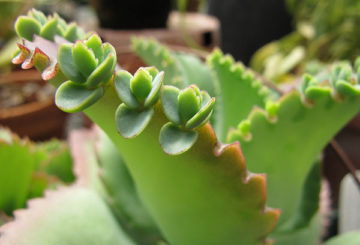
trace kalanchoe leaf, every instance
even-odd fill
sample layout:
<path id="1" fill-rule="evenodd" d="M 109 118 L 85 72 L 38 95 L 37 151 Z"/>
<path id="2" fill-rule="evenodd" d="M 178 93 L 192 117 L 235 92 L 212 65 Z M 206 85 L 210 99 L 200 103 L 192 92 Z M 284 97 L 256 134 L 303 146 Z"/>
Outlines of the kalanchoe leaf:
<path id="1" fill-rule="evenodd" d="M 131 91 L 140 103 L 142 103 L 150 93 L 152 86 L 152 78 L 148 71 L 147 71 L 143 68 L 139 68 L 134 75 L 134 76 L 130 81 L 130 87 Z"/>
<path id="2" fill-rule="evenodd" d="M 140 134 L 146 127 L 149 123 L 154 113 L 154 109 L 152 108 L 147 109 L 140 111 L 130 108 L 126 104 L 122 103 L 118 108 L 115 113 L 116 125 L 118 131 L 123 137 L 128 138 L 132 138 Z"/>
<path id="3" fill-rule="evenodd" d="M 211 99 L 210 95 L 206 92 L 205 91 L 201 91 L 201 107 L 205 106 Z"/>
<path id="4" fill-rule="evenodd" d="M 114 70 L 114 65 L 116 62 L 116 58 L 117 57 L 112 54 L 111 54 L 107 56 L 107 57 L 91 74 L 88 78 L 86 82 L 86 85 L 90 88 L 95 87 L 101 83 L 106 83 L 110 79 L 113 74 Z"/>
<path id="5" fill-rule="evenodd" d="M 158 75 L 159 71 L 156 67 L 152 66 L 148 67 L 145 67 L 145 71 L 146 69 L 149 73 L 153 78 L 153 79 Z"/>
<path id="6" fill-rule="evenodd" d="M 100 38 L 97 34 L 92 34 L 85 42 L 86 46 L 93 51 L 95 56 L 99 63 L 101 63 L 104 59 L 104 51 L 102 47 L 102 42 Z"/>
<path id="7" fill-rule="evenodd" d="M 144 104 L 145 107 L 149 107 L 154 105 L 158 100 L 160 95 L 160 90 L 163 82 L 164 72 L 159 72 L 155 77 L 152 83 L 152 88 L 145 101 Z"/>
<path id="8" fill-rule="evenodd" d="M 348 81 L 348 83 L 351 79 L 352 74 L 352 70 L 350 65 L 344 65 L 340 71 L 338 77 L 339 81 L 340 79 L 346 81 Z"/>
<path id="9" fill-rule="evenodd" d="M 56 16 L 42 26 L 40 34 L 40 36 L 51 41 L 55 40 L 54 39 L 54 37 L 57 32 L 58 19 Z"/>
<path id="10" fill-rule="evenodd" d="M 267 112 L 270 117 L 272 117 L 276 115 L 278 111 L 279 107 L 279 103 L 278 103 L 271 101 L 267 101 L 265 107 Z"/>
<path id="11" fill-rule="evenodd" d="M 303 74 L 301 85 L 301 89 L 300 89 L 302 93 L 305 93 L 306 88 L 308 87 L 310 82 L 313 78 L 310 74 L 305 74 L 304 76 Z"/>
<path id="12" fill-rule="evenodd" d="M 344 80 L 338 80 L 336 83 L 336 89 L 340 94 L 350 96 L 356 96 L 360 94 L 360 87 L 359 85 L 355 86 L 352 85 L 348 82 Z"/>
<path id="13" fill-rule="evenodd" d="M 166 116 L 170 121 L 178 125 L 181 124 L 181 120 L 179 115 L 178 106 L 178 98 L 180 91 L 179 89 L 173 86 L 168 85 L 163 87 L 162 93 L 161 97 L 163 98 L 161 100 L 163 109 Z"/>
<path id="14" fill-rule="evenodd" d="M 305 90 L 305 97 L 311 100 L 318 98 L 327 94 L 329 94 L 330 91 L 331 93 L 331 88 L 329 87 L 310 86 Z"/>
<path id="15" fill-rule="evenodd" d="M 85 109 L 93 104 L 103 95 L 104 91 L 103 87 L 99 87 L 93 90 L 86 89 L 86 87 L 77 83 L 71 81 L 67 81 L 62 84 L 56 91 L 55 100 L 56 105 L 62 110 L 66 112 L 72 113 L 81 111 Z"/>
<path id="16" fill-rule="evenodd" d="M 247 119 L 242 121 L 238 124 L 238 126 L 237 127 L 241 134 L 242 135 L 246 135 L 250 132 L 251 126 L 251 124 L 249 120 Z"/>
<path id="17" fill-rule="evenodd" d="M 15 28 L 16 32 L 18 35 L 19 36 L 26 39 L 30 41 L 34 40 L 33 39 L 34 34 L 39 35 L 41 30 L 41 24 L 36 20 L 30 17 L 26 16 L 22 16 L 18 18 L 15 24 Z"/>
<path id="18" fill-rule="evenodd" d="M 116 72 L 114 79 L 114 83 L 116 91 L 121 100 L 129 107 L 132 108 L 138 108 L 139 104 L 136 99 L 132 94 L 130 88 L 130 80 L 131 80 L 133 76 L 128 72 L 124 70 Z"/>
<path id="19" fill-rule="evenodd" d="M 67 78 L 74 82 L 79 83 L 84 83 L 86 79 L 76 68 L 76 66 L 73 59 L 72 52 L 72 44 L 63 44 L 59 47 L 57 59 L 60 68 Z"/>
<path id="20" fill-rule="evenodd" d="M 72 53 L 73 59 L 77 69 L 79 70 L 82 75 L 86 77 L 90 75 L 95 69 L 98 63 L 93 52 L 87 48 L 87 47 L 83 42 L 79 41 L 77 41 L 75 45 L 74 45 L 72 49 Z"/>
<path id="21" fill-rule="evenodd" d="M 78 38 L 77 37 L 77 30 L 76 25 L 75 23 L 71 23 L 65 31 L 64 36 L 65 38 L 71 42 L 75 42 Z"/>
<path id="22" fill-rule="evenodd" d="M 166 153 L 172 155 L 177 155 L 183 153 L 191 148 L 196 141 L 199 134 L 195 131 L 186 131 L 182 130 L 177 126 L 173 123 L 169 122 L 162 127 L 160 131 L 159 141 L 161 146 L 165 152 Z"/>
<path id="23" fill-rule="evenodd" d="M 32 9 L 29 11 L 29 15 L 36 19 L 41 25 L 44 25 L 45 24 L 47 20 L 45 15 L 40 11 L 35 10 L 37 9 Z"/>
<path id="24" fill-rule="evenodd" d="M 215 98 L 212 98 L 208 103 L 201 108 L 190 120 L 189 119 L 185 125 L 186 130 L 187 129 L 194 129 L 199 127 L 203 125 L 208 121 L 210 117 L 212 112 L 213 112 L 213 108 L 215 103 Z"/>
<path id="25" fill-rule="evenodd" d="M 181 121 L 184 124 L 191 118 L 200 110 L 200 106 L 201 102 L 196 89 L 194 88 L 197 86 L 191 86 L 181 91 L 180 92 L 178 98 L 178 108 Z"/>

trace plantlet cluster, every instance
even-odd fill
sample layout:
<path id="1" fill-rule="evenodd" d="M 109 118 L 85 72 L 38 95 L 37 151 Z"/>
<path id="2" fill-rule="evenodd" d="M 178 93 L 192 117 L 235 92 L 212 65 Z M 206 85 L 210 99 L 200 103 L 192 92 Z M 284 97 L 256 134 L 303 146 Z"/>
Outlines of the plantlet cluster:
<path id="1" fill-rule="evenodd" d="M 88 244 L 154 244 L 164 240 L 170 244 L 194 244 L 198 245 L 241 244 L 257 245 L 264 244 L 319 244 L 321 237 L 319 203 L 321 184 L 320 164 L 317 156 L 326 144 L 359 110 L 359 60 L 353 66 L 346 64 L 335 65 L 330 74 L 326 71 L 315 76 L 305 75 L 300 87 L 282 95 L 276 90 L 267 87 L 249 70 L 218 50 L 209 55 L 206 64 L 193 55 L 173 52 L 152 40 L 133 39 L 134 50 L 152 67 L 142 67 L 133 75 L 116 66 L 116 53 L 110 44 L 103 44 L 95 33 L 73 43 L 64 43 L 56 37 L 49 41 L 38 36 L 41 32 L 33 32 L 34 36 L 25 31 L 30 17 L 19 17 L 16 24 L 19 35 L 25 38 L 19 46 L 20 51 L 13 61 L 25 68 L 36 67 L 45 79 L 57 87 L 56 102 L 61 109 L 70 112 L 83 111 L 108 135 L 96 139 L 88 136 L 75 152 L 87 158 L 78 177 L 86 184 L 56 191 L 23 213 L 19 218 L 0 229 L 3 242 L 21 244 L 32 243 L 55 244 L 65 237 L 69 244 L 83 244 L 71 229 L 61 228 L 57 234 L 42 232 L 62 227 L 58 217 L 72 217 L 76 213 L 76 226 Z M 324 244 L 340 244 L 345 241 L 357 242 L 360 236 L 351 234 Z M 91 241 L 86 230 L 89 225 L 96 228 L 96 237 Z M 26 217 L 38 217 L 37 226 L 32 228 Z M 47 205 L 46 217 L 38 211 Z M 78 211 L 84 206 L 91 216 Z M 53 204 L 62 199 L 62 209 Z M 102 148 L 93 146 L 98 139 Z"/>

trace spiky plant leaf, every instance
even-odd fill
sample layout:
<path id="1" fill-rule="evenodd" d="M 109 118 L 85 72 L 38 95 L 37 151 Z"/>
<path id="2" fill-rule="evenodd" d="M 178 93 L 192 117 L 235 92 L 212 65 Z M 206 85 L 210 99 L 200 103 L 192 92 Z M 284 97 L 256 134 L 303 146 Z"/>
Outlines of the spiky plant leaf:
<path id="1" fill-rule="evenodd" d="M 36 164 L 36 161 L 31 150 L 31 143 L 27 140 L 20 140 L 17 136 L 13 135 L 10 131 L 0 128 L 0 205 L 0 210 L 9 214 L 16 209 L 24 207 L 25 203 L 31 183 L 31 177 Z"/>
<path id="2" fill-rule="evenodd" d="M 0 244 L 7 244 L 28 245 L 32 244 L 47 245 L 47 244 L 58 245 L 65 243 L 69 245 L 78 245 L 82 244 L 91 245 L 107 244 L 122 245 L 133 245 L 135 243 L 129 239 L 121 229 L 108 208 L 101 198 L 93 191 L 77 187 L 72 187 L 46 193 L 45 198 L 31 200 L 28 204 L 29 209 L 16 211 L 15 216 L 15 221 L 8 223 L 0 228 Z"/>
<path id="3" fill-rule="evenodd" d="M 162 115 L 160 105 L 156 106 L 154 118 L 145 130 L 138 137 L 131 139 L 125 139 L 117 135 L 113 115 L 120 102 L 113 87 L 110 83 L 104 96 L 92 106 L 86 109 L 85 113 L 101 127 L 112 140 L 122 155 L 133 177 L 142 200 L 168 241 L 173 244 L 230 244 L 234 243 L 255 244 L 262 244 L 265 240 L 268 233 L 272 230 L 279 215 L 278 211 L 270 209 L 265 209 L 265 176 L 254 174 L 248 175 L 239 146 L 235 144 L 222 147 L 209 124 L 198 129 L 199 137 L 193 147 L 183 154 L 175 157 L 165 154 L 158 143 L 158 133 L 166 120 Z"/>
<path id="4" fill-rule="evenodd" d="M 78 183 L 80 185 L 94 190 L 102 196 L 125 231 L 135 240 L 142 244 L 156 244 L 162 238 L 157 228 L 139 198 L 132 179 L 127 169 L 121 156 L 113 144 L 105 134 L 99 128 L 94 128 L 90 130 L 81 130 L 73 131 L 70 135 L 70 143 L 75 163 L 75 167 Z"/>
<path id="5" fill-rule="evenodd" d="M 235 128 L 241 120 L 245 119 L 254 106 L 265 107 L 266 99 L 269 95 L 268 89 L 257 79 L 251 71 L 246 69 L 241 63 L 235 63 L 232 57 L 228 55 L 224 55 L 220 50 L 215 50 L 208 58 L 207 62 L 214 72 L 215 76 L 218 80 L 221 93 L 222 108 L 219 112 L 222 118 L 221 129 L 217 130 L 217 133 L 221 139 L 225 139 L 227 131 L 232 127 Z"/>
<path id="6" fill-rule="evenodd" d="M 270 118 L 268 112 L 257 108 L 252 111 L 248 119 L 251 125 L 250 133 L 252 137 L 250 140 L 242 135 L 240 131 L 232 131 L 229 135 L 229 142 L 238 141 L 240 142 L 250 170 L 257 172 L 266 172 L 268 180 L 268 189 L 269 195 L 268 204 L 282 209 L 282 213 L 277 230 L 281 230 L 292 219 L 296 217 L 297 208 L 300 204 L 302 196 L 300 194 L 307 176 L 316 157 L 332 137 L 353 117 L 359 112 L 360 101 L 356 96 L 344 97 L 342 101 L 336 101 L 333 97 L 335 90 L 329 87 L 328 83 L 324 83 L 310 88 L 314 89 L 318 88 L 323 91 L 314 97 L 308 98 L 309 93 L 302 94 L 296 91 L 293 91 L 283 96 L 279 101 L 279 106 L 278 111 L 275 117 Z M 265 149 L 269 147 L 272 149 L 259 154 L 259 149 Z M 284 196 L 282 193 L 288 193 Z"/>

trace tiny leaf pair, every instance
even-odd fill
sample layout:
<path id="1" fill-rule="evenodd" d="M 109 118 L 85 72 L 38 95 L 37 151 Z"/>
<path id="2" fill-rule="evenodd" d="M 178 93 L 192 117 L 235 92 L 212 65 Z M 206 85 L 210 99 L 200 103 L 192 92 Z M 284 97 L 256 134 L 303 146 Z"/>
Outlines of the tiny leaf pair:
<path id="1" fill-rule="evenodd" d="M 332 85 L 336 90 L 336 91 L 342 95 L 349 96 L 355 96 L 360 94 L 359 75 L 359 70 L 360 72 L 359 65 L 360 61 L 358 59 L 355 63 L 354 67 L 358 74 L 358 77 L 354 76 L 353 75 L 353 71 L 350 64 L 340 64 L 335 66 L 332 71 L 332 75 L 330 80 Z"/>
<path id="2" fill-rule="evenodd" d="M 81 39 L 85 36 L 85 32 L 74 23 L 68 24 L 61 17 L 56 14 L 47 17 L 41 12 L 33 9 L 28 12 L 27 16 L 23 16 L 19 17 L 15 25 L 15 30 L 19 36 L 28 40 L 33 41 L 34 34 L 40 36 L 48 40 L 53 41 L 56 35 L 60 36 L 71 42 L 75 42 L 76 40 Z"/>
<path id="3" fill-rule="evenodd" d="M 162 84 L 164 72 L 159 72 L 155 67 L 149 67 L 145 68 L 139 68 L 133 77 L 128 71 L 120 71 L 115 74 L 114 83 L 118 95 L 123 102 L 118 108 L 115 115 L 117 128 L 118 132 L 125 138 L 131 138 L 136 136 L 143 131 L 150 121 L 154 113 L 153 107 L 160 97 L 160 91 Z"/>
<path id="4" fill-rule="evenodd" d="M 110 81 L 113 76 L 116 64 L 116 53 L 114 47 L 108 43 L 103 44 L 98 35 L 94 34 L 84 41 L 78 41 L 74 44 L 64 44 L 60 45 L 58 53 L 58 62 L 61 70 L 69 80 L 63 83 L 57 90 L 55 100 L 56 103 L 59 108 L 66 112 L 77 112 L 85 109 L 97 101 L 104 94 L 104 86 Z"/>
<path id="5" fill-rule="evenodd" d="M 165 115 L 171 121 L 163 126 L 160 132 L 160 143 L 165 152 L 172 155 L 180 154 L 188 150 L 196 141 L 198 135 L 195 129 L 199 128 L 205 124 L 210 118 L 213 111 L 213 107 L 215 102 L 215 98 L 211 98 L 208 93 L 204 91 L 200 91 L 196 85 L 192 85 L 182 90 L 180 90 L 173 86 L 164 86 L 162 94 L 162 104 Z"/>

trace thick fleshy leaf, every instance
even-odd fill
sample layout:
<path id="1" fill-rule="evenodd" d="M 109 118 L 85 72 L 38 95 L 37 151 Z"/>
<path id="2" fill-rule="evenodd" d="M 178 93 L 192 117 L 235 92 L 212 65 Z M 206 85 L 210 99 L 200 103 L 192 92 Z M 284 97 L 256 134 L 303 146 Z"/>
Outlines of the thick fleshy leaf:
<path id="1" fill-rule="evenodd" d="M 238 123 L 247 117 L 254 106 L 258 106 L 264 108 L 267 97 L 267 93 L 263 94 L 260 92 L 265 88 L 260 81 L 256 79 L 251 71 L 247 69 L 240 63 L 235 63 L 232 57 L 228 55 L 224 55 L 220 50 L 216 50 L 208 57 L 207 62 L 214 72 L 215 75 L 219 82 L 221 94 L 221 103 L 223 107 L 219 112 L 223 121 L 219 123 L 217 133 L 220 139 L 225 140 L 226 134 L 230 128 L 235 128 Z"/>
<path id="2" fill-rule="evenodd" d="M 200 98 L 193 87 L 189 87 L 182 90 L 180 92 L 178 98 L 178 105 L 179 115 L 182 123 L 184 123 L 184 124 L 197 113 L 200 109 Z"/>
<path id="3" fill-rule="evenodd" d="M 77 83 L 83 83 L 87 80 L 86 79 L 77 69 L 73 58 L 72 51 L 72 44 L 64 44 L 60 45 L 57 57 L 58 63 L 61 70 L 69 80 L 70 80 Z"/>
<path id="4" fill-rule="evenodd" d="M 121 104 L 116 111 L 115 115 L 116 125 L 118 131 L 123 137 L 127 138 L 131 138 L 135 137 L 141 133 L 146 127 L 149 123 L 155 111 L 151 108 L 141 111 L 137 111 L 139 110 L 129 108 L 126 104 Z"/>
<path id="5" fill-rule="evenodd" d="M 104 51 L 102 47 L 102 42 L 100 38 L 97 34 L 92 34 L 85 42 L 86 46 L 94 52 L 96 59 L 98 59 L 98 63 L 100 64 L 104 59 Z"/>
<path id="6" fill-rule="evenodd" d="M 160 95 L 160 91 L 162 86 L 163 76 L 164 78 L 164 72 L 159 72 L 155 77 L 152 83 L 152 88 L 145 101 L 144 104 L 145 107 L 149 107 L 154 105 L 158 100 Z"/>
<path id="7" fill-rule="evenodd" d="M 173 86 L 166 85 L 168 86 L 163 86 L 163 88 L 161 96 L 161 100 L 163 109 L 166 116 L 170 121 L 178 125 L 182 124 L 181 123 L 181 120 L 179 115 L 178 104 L 178 98 L 180 91 L 179 89 Z"/>
<path id="8" fill-rule="evenodd" d="M 98 63 L 93 52 L 87 48 L 87 46 L 81 41 L 77 41 L 75 45 L 73 46 L 72 51 L 72 55 L 76 68 L 81 72 L 84 77 L 88 77 L 95 69 Z"/>
<path id="9" fill-rule="evenodd" d="M 325 245 L 356 245 L 360 244 L 360 231 L 354 231 L 350 232 L 336 236 L 325 242 Z"/>
<path id="10" fill-rule="evenodd" d="M 182 130 L 177 126 L 170 122 L 166 124 L 161 128 L 159 139 L 160 143 L 160 144 L 164 151 L 168 154 L 173 155 L 177 155 L 183 153 L 191 148 L 197 140 L 198 134 L 196 131 L 186 131 Z"/>
<path id="11" fill-rule="evenodd" d="M 20 37 L 24 38 L 32 42 L 34 34 L 39 35 L 41 30 L 41 25 L 39 22 L 32 18 L 27 16 L 22 16 L 18 18 L 15 24 L 15 29 L 17 33 Z"/>
<path id="12" fill-rule="evenodd" d="M 113 75 L 114 69 L 114 64 L 116 61 L 116 57 L 112 54 L 111 54 L 107 56 L 107 57 L 90 75 L 87 79 L 86 81 L 86 85 L 90 88 L 96 87 L 98 85 L 102 82 L 108 82 L 108 79 Z"/>
<path id="13" fill-rule="evenodd" d="M 64 34 L 64 38 L 69 41 L 71 42 L 75 42 L 77 40 L 81 38 L 81 35 L 79 35 L 79 29 L 75 23 L 71 23 L 68 27 Z"/>
<path id="14" fill-rule="evenodd" d="M 347 96 L 356 96 L 360 94 L 360 85 L 354 86 L 350 84 L 350 83 L 343 80 L 338 80 L 336 83 L 336 90 L 341 94 Z"/>
<path id="15" fill-rule="evenodd" d="M 137 99 L 140 103 L 143 103 L 150 92 L 152 88 L 152 76 L 143 68 L 139 68 L 136 72 L 133 77 L 130 81 L 130 88 L 132 93 Z"/>
<path id="16" fill-rule="evenodd" d="M 84 86 L 78 84 L 71 81 L 67 81 L 62 84 L 56 91 L 55 100 L 56 105 L 62 110 L 66 112 L 72 113 L 81 111 L 87 108 L 96 102 L 103 95 L 104 89 L 101 87 L 92 90 L 88 89 Z"/>
<path id="17" fill-rule="evenodd" d="M 76 187 L 64 188 L 59 190 L 46 193 L 45 198 L 30 200 L 28 209 L 15 212 L 15 221 L 8 223 L 0 228 L 1 235 L 0 240 L 0 244 L 13 244 L 22 245 L 37 244 L 39 245 L 44 244 L 60 245 L 65 243 L 68 245 L 98 245 L 103 244 L 126 245 L 136 245 L 122 230 L 109 209 L 101 198 L 92 190 Z"/>
<path id="18" fill-rule="evenodd" d="M 360 101 L 355 97 L 345 97 L 342 102 L 337 102 L 333 99 L 331 90 L 326 93 L 318 93 L 316 97 L 312 97 L 313 103 L 311 107 L 303 103 L 302 97 L 307 95 L 302 95 L 296 91 L 291 92 L 287 94 L 279 100 L 279 108 L 276 116 L 278 121 L 269 120 L 267 113 L 260 109 L 254 109 L 248 118 L 251 124 L 251 128 L 250 132 L 252 136 L 251 140 L 246 139 L 235 131 L 230 133 L 229 142 L 237 141 L 241 142 L 242 150 L 247 160 L 247 165 L 250 171 L 259 172 L 266 172 L 268 181 L 268 204 L 282 209 L 282 214 L 279 221 L 278 229 L 280 230 L 297 215 L 302 198 L 302 191 L 305 181 L 314 162 L 320 152 L 331 138 L 353 117 L 358 113 L 360 106 Z M 271 151 L 264 151 L 260 155 L 258 149 L 264 149 L 271 146 Z M 282 236 L 280 232 L 272 234 L 274 238 Z M 320 233 L 317 237 L 313 237 L 315 243 L 319 240 Z M 305 214 L 303 217 L 312 218 Z M 288 193 L 284 196 L 282 193 Z M 278 190 L 282 190 L 281 194 Z"/>
<path id="19" fill-rule="evenodd" d="M 42 25 L 44 25 L 45 24 L 47 20 L 45 15 L 42 12 L 35 9 L 31 9 L 28 14 L 30 15 L 34 18 Z"/>
<path id="20" fill-rule="evenodd" d="M 133 108 L 138 108 L 139 104 L 136 99 L 132 94 L 130 87 L 130 80 L 132 79 L 132 75 L 128 72 L 123 70 L 116 72 L 114 79 L 114 83 L 116 91 L 119 97 L 128 107 Z"/>
<path id="21" fill-rule="evenodd" d="M 0 128 L 0 201 L 0 211 L 8 213 L 10 215 L 12 211 L 25 206 L 25 202 L 28 195 L 29 188 L 31 184 L 31 176 L 36 163 L 30 146 L 30 142 L 20 140 L 17 136 L 12 135 L 10 131 Z"/>
<path id="22" fill-rule="evenodd" d="M 212 98 L 208 103 L 201 108 L 199 112 L 198 112 L 189 120 L 187 122 L 185 126 L 186 129 L 193 129 L 198 127 L 206 123 L 209 119 L 209 115 L 212 113 L 215 102 L 215 98 Z"/>
<path id="23" fill-rule="evenodd" d="M 54 37 L 57 31 L 58 19 L 55 17 L 54 17 L 44 25 L 43 25 L 41 29 L 40 36 L 48 40 L 53 41 L 54 41 Z"/>

